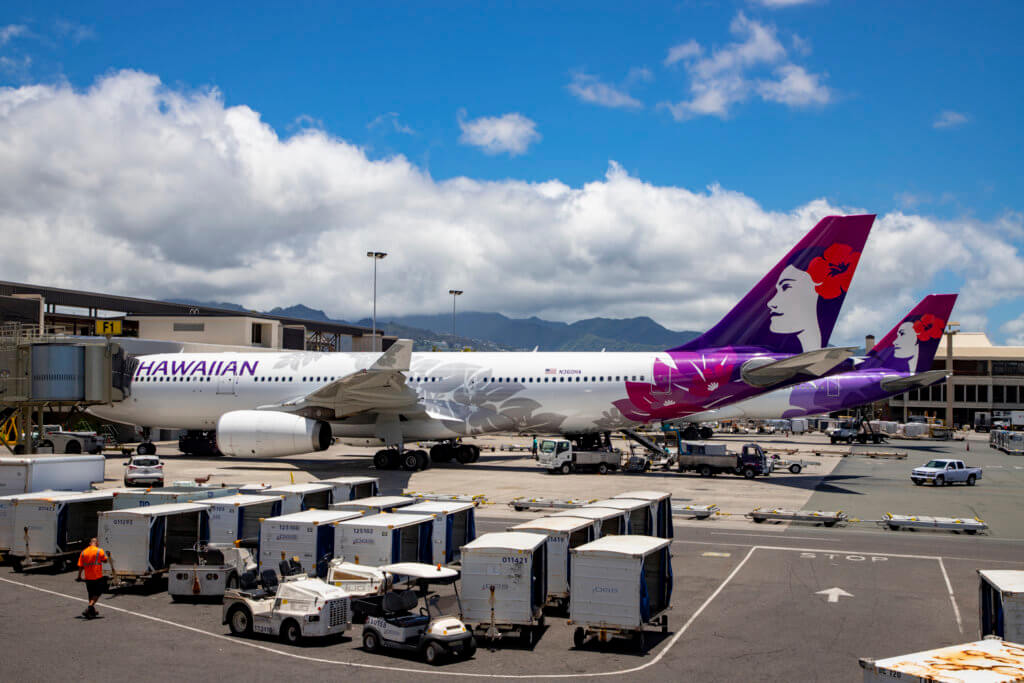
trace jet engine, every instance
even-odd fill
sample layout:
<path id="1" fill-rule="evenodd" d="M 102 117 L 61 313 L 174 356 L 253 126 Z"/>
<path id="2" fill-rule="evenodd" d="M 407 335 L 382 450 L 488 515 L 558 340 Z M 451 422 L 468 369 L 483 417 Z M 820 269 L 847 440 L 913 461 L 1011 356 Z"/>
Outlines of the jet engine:
<path id="1" fill-rule="evenodd" d="M 237 456 L 277 457 L 326 450 L 332 443 L 332 432 L 328 423 L 295 415 L 273 411 L 241 410 L 225 413 L 218 421 L 216 429 L 216 439 L 219 450 L 226 456 Z"/>

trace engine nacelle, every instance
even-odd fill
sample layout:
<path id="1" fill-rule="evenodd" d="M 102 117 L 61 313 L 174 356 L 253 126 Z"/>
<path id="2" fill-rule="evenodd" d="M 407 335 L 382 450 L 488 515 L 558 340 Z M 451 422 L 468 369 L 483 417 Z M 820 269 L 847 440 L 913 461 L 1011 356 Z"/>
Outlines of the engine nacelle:
<path id="1" fill-rule="evenodd" d="M 284 456 L 324 450 L 332 444 L 331 426 L 325 422 L 285 413 L 273 411 L 240 410 L 226 413 L 217 421 L 216 440 L 219 449 L 223 455 L 269 457 Z"/>

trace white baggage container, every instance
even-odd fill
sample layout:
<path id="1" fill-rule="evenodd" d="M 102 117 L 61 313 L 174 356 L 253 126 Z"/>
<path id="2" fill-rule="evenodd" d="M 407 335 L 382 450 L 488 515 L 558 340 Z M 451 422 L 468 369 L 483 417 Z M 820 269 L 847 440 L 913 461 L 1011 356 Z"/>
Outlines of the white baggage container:
<path id="1" fill-rule="evenodd" d="M 653 529 L 649 528 L 647 534 L 660 538 L 672 538 L 674 534 L 671 499 L 671 494 L 666 492 L 642 490 L 621 493 L 613 497 L 614 500 L 643 500 L 649 503 L 654 523 Z"/>
<path id="2" fill-rule="evenodd" d="M 807 418 L 790 418 L 790 429 L 793 434 L 801 434 L 807 432 L 809 426 Z"/>
<path id="3" fill-rule="evenodd" d="M 316 483 L 324 483 L 331 484 L 334 488 L 333 501 L 342 501 L 375 496 L 379 496 L 379 479 L 374 477 L 354 476 L 321 479 Z"/>
<path id="4" fill-rule="evenodd" d="M 1024 571 L 1014 570 L 978 570 L 980 583 L 979 608 L 980 635 L 984 637 L 992 635 L 1016 643 L 1024 643 Z"/>
<path id="5" fill-rule="evenodd" d="M 902 425 L 900 430 L 904 436 L 914 438 L 928 435 L 929 431 L 929 427 L 927 424 L 919 423 L 907 423 Z"/>
<path id="6" fill-rule="evenodd" d="M 595 538 L 594 520 L 576 517 L 544 517 L 511 527 L 508 531 L 515 532 L 540 533 L 547 537 L 547 592 L 546 603 L 564 608 L 570 600 L 570 549 L 592 542 Z"/>
<path id="7" fill-rule="evenodd" d="M 352 510 L 364 512 L 368 515 L 402 511 L 398 509 L 417 503 L 417 499 L 403 496 L 372 496 L 368 497 L 346 500 L 334 503 L 329 508 L 333 510 Z"/>
<path id="8" fill-rule="evenodd" d="M 88 491 L 94 483 L 103 483 L 106 461 L 104 455 L 91 455 L 51 456 L 36 457 L 0 457 L 0 496 L 38 492 L 49 490 Z"/>
<path id="9" fill-rule="evenodd" d="M 104 512 L 100 514 L 99 544 L 111 555 L 111 569 L 115 583 L 127 582 L 159 576 L 167 571 L 170 565 L 181 561 L 183 552 L 208 539 L 208 508 L 200 503 L 172 503 Z"/>
<path id="10" fill-rule="evenodd" d="M 50 494 L 35 494 L 14 500 L 13 531 L 10 553 L 16 569 L 41 563 L 56 562 L 60 569 L 66 569 L 76 562 L 78 553 L 87 546 L 92 538 L 97 536 L 99 514 L 112 508 L 113 496 L 109 491 L 90 492 L 61 492 Z"/>
<path id="11" fill-rule="evenodd" d="M 235 495 L 238 489 L 233 487 L 189 487 L 180 489 L 170 488 L 128 488 L 116 489 L 114 493 L 114 510 L 175 503 L 200 502 L 214 498 Z"/>
<path id="12" fill-rule="evenodd" d="M 49 490 L 37 492 L 8 495 L 0 497 L 0 555 L 7 553 L 10 549 L 13 542 L 14 530 L 14 518 L 15 502 L 20 499 L 44 497 L 55 495 L 62 492 Z"/>
<path id="13" fill-rule="evenodd" d="M 470 502 L 444 501 L 426 501 L 401 508 L 400 514 L 424 514 L 433 516 L 433 534 L 432 538 L 433 556 L 431 561 L 435 564 L 448 564 L 460 560 L 462 546 L 476 539 L 475 504 Z"/>
<path id="14" fill-rule="evenodd" d="M 260 526 L 259 549 L 258 560 L 260 572 L 271 570 L 280 573 L 279 565 L 282 560 L 297 558 L 302 570 L 311 576 L 325 577 L 328 563 L 336 556 L 337 523 L 357 517 L 362 513 L 351 511 L 307 510 L 261 520 Z"/>
<path id="15" fill-rule="evenodd" d="M 617 499 L 613 498 L 596 501 L 583 506 L 585 508 L 601 508 L 622 510 L 626 513 L 627 521 L 626 534 L 637 535 L 653 535 L 654 519 L 649 501 L 630 499 Z"/>
<path id="16" fill-rule="evenodd" d="M 673 580 L 669 540 L 645 536 L 610 536 L 571 550 L 572 569 L 570 613 L 570 624 L 575 625 L 574 644 L 579 648 L 589 635 L 597 635 L 600 640 L 625 636 L 636 638 L 642 650 L 644 625 L 657 622 L 667 633 L 667 612 L 671 600 Z"/>
<path id="17" fill-rule="evenodd" d="M 331 484 L 314 482 L 271 487 L 263 491 L 264 495 L 281 495 L 285 496 L 282 506 L 283 515 L 312 509 L 327 510 L 333 501 L 333 493 L 334 489 Z"/>
<path id="18" fill-rule="evenodd" d="M 628 511 L 618 509 L 591 507 L 582 507 L 575 509 L 571 509 L 549 515 L 553 517 L 573 517 L 593 520 L 595 524 L 595 539 L 611 535 L 626 535 L 628 524 Z"/>
<path id="19" fill-rule="evenodd" d="M 238 493 L 248 495 L 259 495 L 263 494 L 272 487 L 270 484 L 262 483 L 242 484 L 238 489 Z"/>
<path id="20" fill-rule="evenodd" d="M 994 638 L 878 660 L 863 657 L 859 660 L 865 683 L 889 683 L 894 680 L 910 683 L 930 683 L 944 681 L 963 683 L 997 683 L 1024 680 L 1024 646 Z"/>
<path id="21" fill-rule="evenodd" d="M 547 596 L 546 539 L 542 534 L 520 532 L 486 533 L 462 548 L 462 567 L 463 620 L 470 628 L 486 630 L 489 637 L 497 636 L 496 631 L 517 630 L 527 644 L 531 644 L 536 636 L 538 623 L 542 623 L 542 611 Z"/>
<path id="22" fill-rule="evenodd" d="M 232 543 L 237 540 L 246 547 L 258 547 L 261 521 L 267 518 L 280 517 L 283 500 L 283 496 L 251 495 L 240 494 L 201 502 L 209 508 L 210 543 Z"/>
<path id="23" fill-rule="evenodd" d="M 349 562 L 374 566 L 404 562 L 432 563 L 433 554 L 433 517 L 429 515 L 385 513 L 375 515 L 369 514 L 360 518 L 338 523 L 336 555 Z"/>

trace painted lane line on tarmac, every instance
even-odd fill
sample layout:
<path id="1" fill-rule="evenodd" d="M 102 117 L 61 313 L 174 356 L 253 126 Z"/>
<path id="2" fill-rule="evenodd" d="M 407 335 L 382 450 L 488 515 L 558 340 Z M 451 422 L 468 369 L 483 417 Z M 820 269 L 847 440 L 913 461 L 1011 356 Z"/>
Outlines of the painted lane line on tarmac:
<path id="1" fill-rule="evenodd" d="M 856 553 L 850 553 L 832 548 L 828 549 L 800 548 L 791 548 L 768 546 L 759 546 L 746 543 L 719 541 L 721 542 L 673 539 L 671 544 L 711 545 L 709 546 L 747 548 L 756 547 L 763 549 L 771 549 L 840 554 L 851 554 L 886 555 L 892 557 L 905 557 L 886 552 Z M 985 562 L 1007 564 L 1024 565 L 1024 560 L 1013 560 L 985 559 Z M 952 561 L 962 561 L 977 562 L 979 557 L 942 556 L 943 559 L 948 559 Z M 924 556 L 928 559 L 939 559 L 935 556 Z M 920 556 L 905 556 L 909 557 L 922 557 Z"/>
<path id="2" fill-rule="evenodd" d="M 679 640 L 692 624 L 731 581 L 746 563 L 758 547 L 754 546 L 716 589 L 652 660 L 636 667 L 616 671 L 557 674 L 496 674 L 441 671 L 343 661 L 302 655 L 280 650 L 236 637 L 211 632 L 165 619 L 106 604 L 103 609 L 119 612 L 231 643 L 295 659 L 318 663 L 415 674 L 427 674 L 468 678 L 533 679 L 556 679 L 618 676 L 642 671 L 657 664 Z M 88 602 L 83 598 L 0 577 L 2 582 L 78 602 Z"/>
<path id="3" fill-rule="evenodd" d="M 948 593 L 954 612 L 958 628 L 961 634 L 963 634 L 963 626 L 961 616 L 951 583 L 944 565 L 942 558 L 940 557 L 938 561 L 947 589 Z"/>

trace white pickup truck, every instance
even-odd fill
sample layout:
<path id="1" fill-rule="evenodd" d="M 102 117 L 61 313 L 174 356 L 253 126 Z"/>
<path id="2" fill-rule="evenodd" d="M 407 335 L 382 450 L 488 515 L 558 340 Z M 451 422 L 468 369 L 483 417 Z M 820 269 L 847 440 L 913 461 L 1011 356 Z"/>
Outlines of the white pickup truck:
<path id="1" fill-rule="evenodd" d="M 977 480 L 982 479 L 982 468 L 966 466 L 962 460 L 942 459 L 933 459 L 923 466 L 914 468 L 911 473 L 911 479 L 915 485 L 921 485 L 930 480 L 933 486 L 950 485 L 954 483 L 965 483 L 969 486 L 974 486 Z"/>

